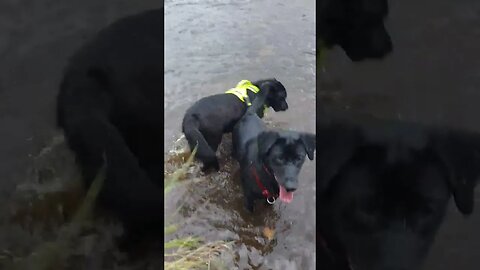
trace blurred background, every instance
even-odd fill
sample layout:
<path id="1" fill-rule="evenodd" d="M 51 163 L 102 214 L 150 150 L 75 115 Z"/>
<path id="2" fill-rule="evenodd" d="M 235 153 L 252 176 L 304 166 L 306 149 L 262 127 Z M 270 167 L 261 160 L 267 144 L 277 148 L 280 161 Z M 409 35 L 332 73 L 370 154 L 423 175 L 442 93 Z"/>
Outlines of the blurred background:
<path id="1" fill-rule="evenodd" d="M 445 1 L 421 0 L 404 0 L 402 1 L 389 1 L 390 12 L 388 16 L 386 26 L 392 38 L 394 49 L 384 60 L 352 63 L 340 48 L 327 52 L 323 67 L 318 68 L 318 85 L 317 94 L 318 104 L 327 108 L 341 109 L 354 114 L 360 112 L 382 117 L 400 119 L 429 124 L 437 124 L 468 129 L 480 132 L 480 66 L 479 62 L 480 34 L 480 2 L 472 0 Z M 471 270 L 478 269 L 480 250 L 480 190 L 477 186 L 476 195 L 476 212 L 465 220 L 452 204 L 425 266 L 428 270 L 465 269 Z"/>

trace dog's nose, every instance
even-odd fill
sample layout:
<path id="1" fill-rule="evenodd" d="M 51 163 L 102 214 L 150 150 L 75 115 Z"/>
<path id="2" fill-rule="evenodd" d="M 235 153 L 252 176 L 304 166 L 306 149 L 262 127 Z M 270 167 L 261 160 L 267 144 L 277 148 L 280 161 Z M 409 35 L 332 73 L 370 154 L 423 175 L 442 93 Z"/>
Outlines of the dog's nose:
<path id="1" fill-rule="evenodd" d="M 292 192 L 296 190 L 298 186 L 298 182 L 297 182 L 296 178 L 292 177 L 286 177 L 284 183 L 284 187 L 287 192 Z"/>

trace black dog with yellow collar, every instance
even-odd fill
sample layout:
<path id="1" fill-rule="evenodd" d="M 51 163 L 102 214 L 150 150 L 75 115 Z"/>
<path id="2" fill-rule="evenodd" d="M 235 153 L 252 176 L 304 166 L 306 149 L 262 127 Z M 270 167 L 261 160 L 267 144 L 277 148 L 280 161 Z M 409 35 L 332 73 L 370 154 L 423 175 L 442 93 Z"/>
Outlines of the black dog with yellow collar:
<path id="1" fill-rule="evenodd" d="M 287 93 L 285 88 L 280 82 L 275 79 L 258 80 L 253 83 L 247 80 L 243 80 L 238 83 L 235 88 L 230 89 L 224 93 L 205 97 L 193 104 L 186 112 L 182 124 L 182 131 L 185 135 L 191 150 L 197 146 L 196 158 L 203 163 L 203 170 L 213 169 L 218 170 L 219 166 L 216 155 L 216 151 L 220 143 L 224 133 L 230 133 L 237 122 L 243 115 L 256 97 L 260 94 L 268 89 L 265 104 L 257 113 L 261 119 L 264 115 L 265 108 L 271 107 L 276 111 L 284 111 L 288 109 L 288 105 L 286 101 Z"/>

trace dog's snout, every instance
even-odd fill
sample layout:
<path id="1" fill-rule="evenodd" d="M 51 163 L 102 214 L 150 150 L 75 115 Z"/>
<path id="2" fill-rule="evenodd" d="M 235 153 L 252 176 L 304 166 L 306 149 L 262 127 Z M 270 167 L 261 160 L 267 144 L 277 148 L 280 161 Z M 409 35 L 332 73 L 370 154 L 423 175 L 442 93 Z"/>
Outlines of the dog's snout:
<path id="1" fill-rule="evenodd" d="M 284 187 L 287 192 L 292 192 L 296 190 L 298 186 L 296 181 L 294 180 L 287 180 Z"/>
<path id="2" fill-rule="evenodd" d="M 282 104 L 277 104 L 277 106 L 272 106 L 272 108 L 273 108 L 275 112 L 284 111 L 285 111 L 289 108 L 288 107 L 287 103 L 280 103 Z"/>

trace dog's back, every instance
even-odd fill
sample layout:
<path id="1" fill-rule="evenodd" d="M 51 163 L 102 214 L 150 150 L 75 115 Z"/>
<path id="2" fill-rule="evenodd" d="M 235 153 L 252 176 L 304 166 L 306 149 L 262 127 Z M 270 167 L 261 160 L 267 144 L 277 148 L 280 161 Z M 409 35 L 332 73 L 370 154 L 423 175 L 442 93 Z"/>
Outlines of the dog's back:
<path id="1" fill-rule="evenodd" d="M 206 171 L 213 167 L 217 171 L 219 167 L 216 155 L 216 151 L 222 139 L 223 134 L 232 132 L 235 125 L 244 114 L 253 101 L 257 99 L 258 93 L 262 93 L 263 97 L 262 101 L 255 107 L 259 116 L 263 118 L 263 108 L 270 107 L 277 111 L 284 111 L 289 108 L 286 99 L 286 88 L 274 78 L 252 82 L 245 80 L 240 81 L 235 88 L 230 89 L 225 93 L 206 97 L 196 102 L 186 111 L 182 125 L 182 130 L 186 137 L 191 149 L 198 145 L 196 158 L 203 163 L 203 170 Z M 269 88 L 268 92 L 264 93 L 264 88 Z"/>

